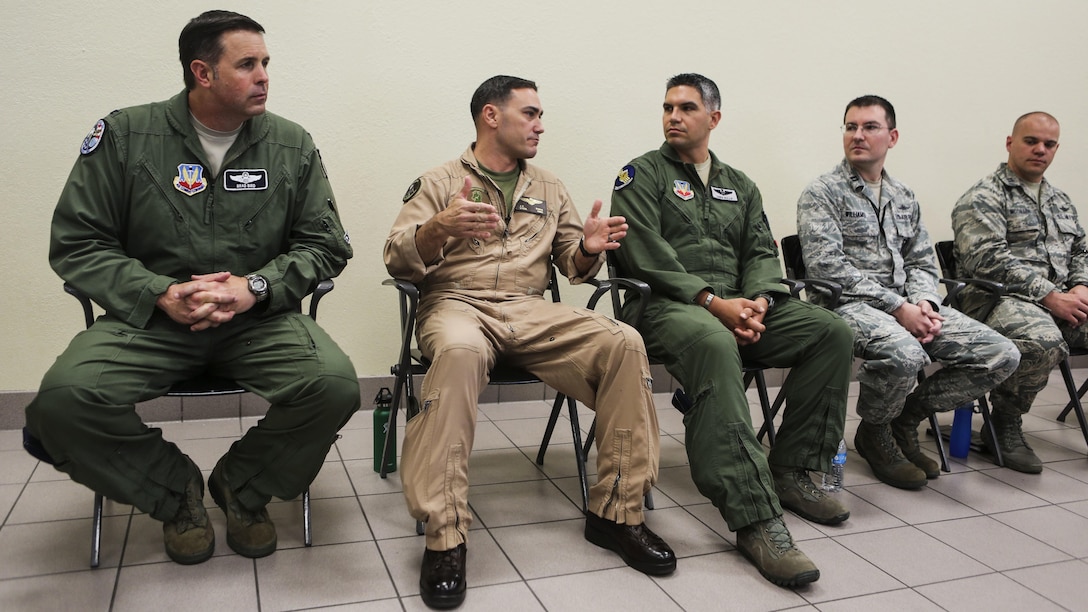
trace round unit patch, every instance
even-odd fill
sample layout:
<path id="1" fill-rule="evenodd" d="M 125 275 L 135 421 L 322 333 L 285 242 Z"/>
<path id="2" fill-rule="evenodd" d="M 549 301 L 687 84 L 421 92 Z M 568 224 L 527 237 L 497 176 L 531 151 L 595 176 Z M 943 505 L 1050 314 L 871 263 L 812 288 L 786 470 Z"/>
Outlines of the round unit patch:
<path id="1" fill-rule="evenodd" d="M 100 119 L 86 136 L 81 145 L 80 152 L 83 156 L 92 153 L 100 143 L 105 131 L 106 124 Z"/>

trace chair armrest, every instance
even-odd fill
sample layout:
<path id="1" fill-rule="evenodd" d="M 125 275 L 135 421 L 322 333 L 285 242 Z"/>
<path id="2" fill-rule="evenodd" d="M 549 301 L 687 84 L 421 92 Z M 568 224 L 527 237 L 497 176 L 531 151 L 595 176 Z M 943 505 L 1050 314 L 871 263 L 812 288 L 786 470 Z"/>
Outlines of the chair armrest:
<path id="1" fill-rule="evenodd" d="M 974 286 L 979 288 L 988 293 L 987 300 L 984 307 L 978 314 L 978 320 L 984 321 L 998 302 L 1005 294 L 1004 286 L 1000 283 L 983 279 L 973 278 L 960 278 L 956 279 L 941 279 L 942 283 L 953 282 L 958 284 L 958 288 L 953 292 L 952 288 L 949 288 L 947 303 L 953 307 L 958 309 L 959 295 L 962 290 L 968 286 Z"/>
<path id="2" fill-rule="evenodd" d="M 808 290 L 812 287 L 816 287 L 822 289 L 830 294 L 830 303 L 829 308 L 834 309 L 839 305 L 842 293 L 842 288 L 840 284 L 836 282 L 818 278 L 801 278 L 793 280 L 802 284 L 803 289 Z"/>
<path id="3" fill-rule="evenodd" d="M 798 298 L 800 297 L 800 293 L 805 287 L 805 283 L 796 279 L 786 278 L 781 278 L 780 282 L 788 287 L 791 297 Z"/>
<path id="4" fill-rule="evenodd" d="M 318 305 L 322 298 L 333 290 L 335 285 L 332 279 L 323 279 L 317 283 L 311 294 L 311 300 L 309 306 L 309 315 L 313 320 L 317 320 Z"/>
<path id="5" fill-rule="evenodd" d="M 640 298 L 632 320 L 626 322 L 633 326 L 637 326 L 641 321 L 644 310 L 648 302 L 651 291 L 648 284 L 638 279 L 623 277 L 613 277 L 596 283 L 597 287 L 586 308 L 595 309 L 597 302 L 606 293 L 611 293 L 612 297 L 614 313 L 619 320 L 622 303 L 620 293 L 621 289 L 637 292 Z"/>
<path id="6" fill-rule="evenodd" d="M 94 317 L 91 299 L 67 282 L 63 282 L 63 290 L 74 297 L 79 301 L 84 313 L 85 325 L 88 329 L 94 323 Z"/>

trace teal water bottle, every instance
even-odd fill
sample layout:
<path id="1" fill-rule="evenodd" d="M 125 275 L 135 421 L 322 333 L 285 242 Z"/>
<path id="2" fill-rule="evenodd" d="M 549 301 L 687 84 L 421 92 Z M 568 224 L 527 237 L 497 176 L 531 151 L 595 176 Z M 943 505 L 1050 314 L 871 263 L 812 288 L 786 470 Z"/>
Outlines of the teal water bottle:
<path id="1" fill-rule="evenodd" d="M 374 399 L 374 447 L 373 451 L 374 457 L 374 471 L 380 473 L 382 469 L 382 456 L 386 441 L 386 437 L 389 433 L 388 429 L 390 413 L 392 409 L 392 394 L 388 388 L 382 387 Z M 394 437 L 391 443 L 390 453 L 385 466 L 386 473 L 395 472 L 397 468 L 396 463 L 396 447 L 395 432 L 392 433 Z"/>

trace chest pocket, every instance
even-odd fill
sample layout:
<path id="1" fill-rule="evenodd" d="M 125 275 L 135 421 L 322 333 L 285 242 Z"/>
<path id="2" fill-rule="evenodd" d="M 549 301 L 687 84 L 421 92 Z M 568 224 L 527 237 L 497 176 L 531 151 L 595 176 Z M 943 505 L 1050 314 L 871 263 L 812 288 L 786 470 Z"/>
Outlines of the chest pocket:
<path id="1" fill-rule="evenodd" d="M 1068 235 L 1074 238 L 1081 236 L 1083 232 L 1078 226 L 1075 218 L 1070 213 L 1058 213 L 1055 219 L 1055 222 L 1059 231 L 1063 234 Z"/>
<path id="2" fill-rule="evenodd" d="M 537 214 L 521 211 L 515 211 L 511 218 L 512 229 L 518 237 L 524 251 L 530 250 L 544 236 L 548 235 L 547 228 L 553 221 L 553 211 L 549 208 L 545 214 Z"/>
<path id="3" fill-rule="evenodd" d="M 1007 240 L 1011 246 L 1016 245 L 1025 246 L 1037 242 L 1041 232 L 1040 222 L 1036 211 L 1026 206 L 1014 206 L 1009 209 L 1006 228 Z"/>

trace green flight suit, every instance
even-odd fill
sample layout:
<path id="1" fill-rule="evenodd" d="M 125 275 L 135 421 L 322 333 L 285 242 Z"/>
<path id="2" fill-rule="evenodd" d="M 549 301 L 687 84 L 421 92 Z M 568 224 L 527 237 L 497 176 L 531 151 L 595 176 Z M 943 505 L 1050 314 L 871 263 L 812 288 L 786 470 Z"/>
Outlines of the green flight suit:
<path id="1" fill-rule="evenodd" d="M 85 141 L 54 212 L 49 261 L 59 275 L 104 308 L 105 314 L 75 338 L 44 377 L 38 394 L 26 410 L 28 431 L 40 440 L 61 472 L 116 501 L 131 504 L 161 521 L 173 518 L 188 477 L 185 455 L 139 418 L 133 404 L 162 395 L 176 382 L 206 370 L 234 380 L 271 403 L 267 416 L 231 447 L 223 470 L 241 504 L 255 510 L 274 497 L 293 498 L 315 478 L 338 430 L 360 405 L 357 377 L 349 359 L 312 320 L 295 309 L 318 280 L 338 275 L 352 255 L 319 154 L 309 135 L 300 126 L 267 112 L 247 120 L 216 176 L 206 176 L 207 160 L 190 118 L 186 91 L 169 100 L 117 111 L 100 121 Z M 154 304 L 172 283 L 190 281 L 190 275 L 221 271 L 264 275 L 271 286 L 269 299 L 218 327 L 196 333 L 173 321 Z"/>
<path id="2" fill-rule="evenodd" d="M 778 250 L 769 229 L 758 189 L 744 174 L 720 162 L 713 154 L 709 185 L 703 185 L 694 166 L 681 162 L 667 143 L 624 166 L 616 180 L 610 214 L 625 216 L 631 228 L 616 255 L 620 275 L 639 278 L 650 285 L 652 293 L 640 326 L 649 354 L 661 360 L 694 402 L 685 416 L 686 444 L 693 479 L 700 492 L 712 501 L 733 531 L 782 514 L 768 464 L 826 471 L 842 437 L 852 356 L 852 331 L 838 316 L 822 308 L 788 297 L 782 284 Z M 741 360 L 792 369 L 784 385 L 785 409 L 774 447 L 767 456 L 755 436 L 742 380 Z M 763 320 L 767 328 L 758 343 L 740 347 L 731 331 L 694 300 L 704 288 L 725 299 L 771 294 L 777 303 Z M 624 316 L 630 318 L 638 296 L 629 295 L 623 307 Z"/>

